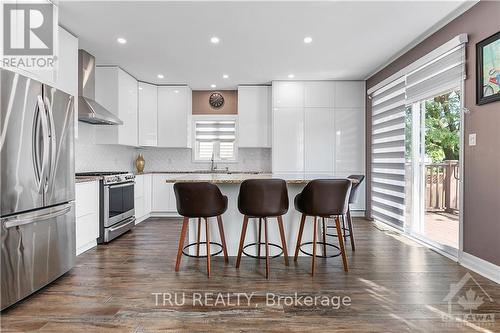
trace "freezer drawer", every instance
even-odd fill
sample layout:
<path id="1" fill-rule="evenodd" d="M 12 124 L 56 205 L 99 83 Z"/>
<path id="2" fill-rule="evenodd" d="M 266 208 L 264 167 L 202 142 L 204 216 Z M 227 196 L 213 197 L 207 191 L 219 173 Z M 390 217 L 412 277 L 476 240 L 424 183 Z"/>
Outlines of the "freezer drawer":
<path id="1" fill-rule="evenodd" d="M 2 310 L 34 292 L 51 282 L 72 268 L 75 262 L 75 211 L 74 202 L 12 216 L 0 220 L 1 226 L 1 269 L 0 273 L 1 279 L 1 306 Z"/>

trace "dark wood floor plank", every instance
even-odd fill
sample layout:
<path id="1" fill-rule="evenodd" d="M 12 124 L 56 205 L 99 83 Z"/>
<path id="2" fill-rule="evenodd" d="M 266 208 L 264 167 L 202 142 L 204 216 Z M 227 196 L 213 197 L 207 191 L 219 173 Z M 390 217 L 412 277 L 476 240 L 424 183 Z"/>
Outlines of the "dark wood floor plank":
<path id="1" fill-rule="evenodd" d="M 211 258 L 211 279 L 206 278 L 206 260 L 183 257 L 179 272 L 174 272 L 176 252 L 182 223 L 179 219 L 163 219 L 155 218 L 142 223 L 133 230 L 111 243 L 91 250 L 78 257 L 76 267 L 64 276 L 24 301 L 1 313 L 1 332 L 132 332 L 136 333 L 157 332 L 342 332 L 469 332 L 477 329 L 456 323 L 452 325 L 444 323 L 441 317 L 448 312 L 448 304 L 444 299 L 452 283 L 457 283 L 468 271 L 492 298 L 493 302 L 486 301 L 476 312 L 495 314 L 497 320 L 483 332 L 500 331 L 500 286 L 417 244 L 376 229 L 369 221 L 354 219 L 356 251 L 346 246 L 349 272 L 344 272 L 341 257 L 316 260 L 315 276 L 311 278 L 311 257 L 300 257 L 286 266 L 281 258 L 272 259 L 269 280 L 265 275 L 265 262 L 243 256 L 239 270 L 234 268 L 236 257 L 230 257 L 228 266 L 222 256 Z M 351 305 L 336 309 L 332 307 L 277 304 L 266 303 L 266 293 L 287 297 L 301 296 L 350 297 Z M 191 304 L 198 293 L 225 294 L 231 303 L 217 306 Z M 175 293 L 184 295 L 186 303 L 182 305 L 156 304 L 154 293 Z M 238 292 L 255 293 L 249 303 L 236 304 Z M 473 282 L 468 281 L 464 288 L 476 288 Z M 313 235 L 304 235 L 303 243 L 308 241 Z"/>

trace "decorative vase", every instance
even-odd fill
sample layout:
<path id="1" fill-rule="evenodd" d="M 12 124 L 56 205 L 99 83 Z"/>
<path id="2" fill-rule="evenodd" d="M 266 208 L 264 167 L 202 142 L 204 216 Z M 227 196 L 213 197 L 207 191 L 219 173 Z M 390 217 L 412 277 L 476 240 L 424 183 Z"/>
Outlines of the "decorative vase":
<path id="1" fill-rule="evenodd" d="M 142 154 L 139 154 L 135 162 L 136 167 L 137 171 L 139 174 L 143 173 L 145 165 L 145 160 Z"/>

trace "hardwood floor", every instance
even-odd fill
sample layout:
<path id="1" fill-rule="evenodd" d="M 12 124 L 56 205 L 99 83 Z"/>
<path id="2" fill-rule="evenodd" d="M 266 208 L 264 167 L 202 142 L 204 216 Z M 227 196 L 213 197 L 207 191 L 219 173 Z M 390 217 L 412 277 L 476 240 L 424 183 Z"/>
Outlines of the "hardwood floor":
<path id="1" fill-rule="evenodd" d="M 456 321 L 446 322 L 443 318 L 448 312 L 448 303 L 444 300 L 450 289 L 450 284 L 458 282 L 469 271 L 448 259 L 397 235 L 378 230 L 370 222 L 360 219 L 353 220 L 357 251 L 352 251 L 348 240 L 346 244 L 350 272 L 344 272 L 341 258 L 317 259 L 315 276 L 311 277 L 311 257 L 301 257 L 286 268 L 282 258 L 271 259 L 270 279 L 265 279 L 265 262 L 243 257 L 240 269 L 236 271 L 234 256 L 226 266 L 223 256 L 212 258 L 212 276 L 206 277 L 206 260 L 183 257 L 179 272 L 174 272 L 177 247 L 182 221 L 178 219 L 149 219 L 109 245 L 90 250 L 78 257 L 76 267 L 54 283 L 22 302 L 1 313 L 1 332 L 8 332 L 226 332 L 400 332 L 404 331 L 441 332 L 500 332 L 500 286 L 474 273 L 469 272 L 493 301 L 489 300 L 470 279 L 452 301 L 453 318 L 464 314 L 457 297 L 472 289 L 484 303 L 470 313 L 494 314 L 496 321 L 488 324 L 474 322 L 467 325 Z M 338 307 L 320 303 L 315 306 L 278 304 L 273 295 L 293 297 L 295 293 L 320 297 L 350 297 L 350 304 Z M 186 305 L 163 305 L 163 294 L 185 296 Z M 237 304 L 237 293 L 253 293 L 250 302 L 240 295 L 241 304 Z M 192 300 L 211 296 L 214 300 L 200 304 Z M 217 297 L 224 297 L 224 302 L 212 307 Z M 157 304 L 155 293 L 162 293 Z M 268 296 L 276 302 L 265 302 Z"/>

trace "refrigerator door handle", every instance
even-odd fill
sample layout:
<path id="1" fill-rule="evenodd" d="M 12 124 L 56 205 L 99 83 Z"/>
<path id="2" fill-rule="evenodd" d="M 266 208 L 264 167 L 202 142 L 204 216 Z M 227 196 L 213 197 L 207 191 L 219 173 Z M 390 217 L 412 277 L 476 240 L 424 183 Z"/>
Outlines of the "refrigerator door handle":
<path id="1" fill-rule="evenodd" d="M 55 125 L 53 116 L 52 107 L 50 101 L 45 96 L 44 101 L 44 105 L 45 105 L 49 128 L 48 137 L 50 137 L 50 166 L 48 172 L 48 177 L 47 184 L 45 188 L 46 193 L 52 185 L 53 180 L 55 172 L 56 154 L 57 153 L 56 148 L 57 147 L 56 142 L 56 138 Z"/>
<path id="2" fill-rule="evenodd" d="M 43 212 L 32 212 L 19 215 L 2 219 L 5 228 L 7 229 L 24 225 L 39 221 L 48 220 L 59 216 L 64 215 L 70 211 L 72 207 L 72 205 L 68 203 L 57 207 L 53 207 L 43 210 Z"/>
<path id="3" fill-rule="evenodd" d="M 49 154 L 50 148 L 48 138 L 49 140 L 49 128 L 47 114 L 44 102 L 43 101 L 42 96 L 38 95 L 38 106 L 42 129 L 43 139 L 43 150 L 42 169 L 40 173 L 40 178 L 39 193 L 43 193 L 46 189 L 47 183 L 49 163 Z"/>

